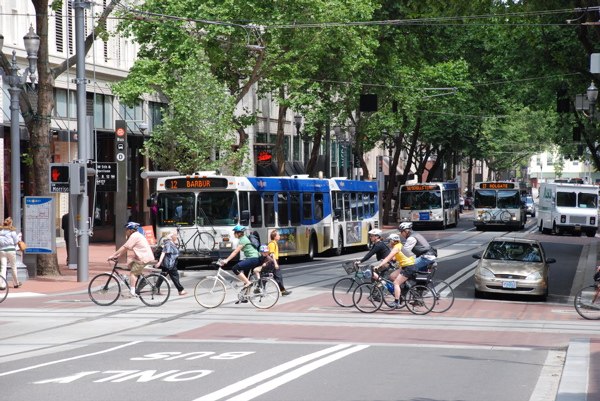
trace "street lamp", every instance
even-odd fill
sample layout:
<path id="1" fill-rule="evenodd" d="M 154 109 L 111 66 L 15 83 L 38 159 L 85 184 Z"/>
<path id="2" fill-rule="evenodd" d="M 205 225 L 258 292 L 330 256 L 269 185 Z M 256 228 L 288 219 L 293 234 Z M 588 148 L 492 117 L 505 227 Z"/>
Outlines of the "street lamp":
<path id="1" fill-rule="evenodd" d="M 10 108 L 11 112 L 11 187 L 12 215 L 14 224 L 18 231 L 21 231 L 21 197 L 20 184 L 21 180 L 20 169 L 20 141 L 19 118 L 20 110 L 19 103 L 19 99 L 22 86 L 26 84 L 29 76 L 30 83 L 35 84 L 36 78 L 36 69 L 40 39 L 35 33 L 32 26 L 30 26 L 29 32 L 23 37 L 29 65 L 20 77 L 18 73 L 19 68 L 17 64 L 16 51 L 13 49 L 10 70 L 10 74 L 6 77 L 10 87 L 9 89 L 11 100 Z M 0 51 L 2 50 L 4 37 L 0 34 Z"/>
<path id="2" fill-rule="evenodd" d="M 306 167 L 307 163 L 307 145 L 308 145 L 305 140 L 305 136 L 301 134 L 300 130 L 302 123 L 303 118 L 301 114 L 298 113 L 294 115 L 294 123 L 296 130 L 297 136 L 299 139 L 299 143 L 301 139 L 302 141 L 302 149 L 304 166 Z"/>

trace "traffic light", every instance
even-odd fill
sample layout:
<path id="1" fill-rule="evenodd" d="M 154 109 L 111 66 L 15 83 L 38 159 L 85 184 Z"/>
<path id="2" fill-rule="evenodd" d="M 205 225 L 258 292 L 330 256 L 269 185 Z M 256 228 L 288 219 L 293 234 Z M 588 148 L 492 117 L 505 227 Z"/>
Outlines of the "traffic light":
<path id="1" fill-rule="evenodd" d="M 70 189 L 69 182 L 69 164 L 51 163 L 49 173 L 49 191 L 52 193 L 69 193 Z"/>

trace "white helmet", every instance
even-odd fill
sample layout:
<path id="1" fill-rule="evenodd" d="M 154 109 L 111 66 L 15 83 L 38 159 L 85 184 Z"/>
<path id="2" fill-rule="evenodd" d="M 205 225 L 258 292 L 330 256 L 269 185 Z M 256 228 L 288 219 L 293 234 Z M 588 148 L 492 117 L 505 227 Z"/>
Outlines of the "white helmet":
<path id="1" fill-rule="evenodd" d="M 398 231 L 408 230 L 412 230 L 412 228 L 413 224 L 410 222 L 404 222 L 400 224 L 398 228 L 400 230 Z"/>
<path id="2" fill-rule="evenodd" d="M 373 229 L 368 232 L 369 235 L 374 235 L 380 237 L 382 236 L 382 230 L 378 229 Z"/>
<path id="3" fill-rule="evenodd" d="M 401 240 L 400 241 L 400 236 L 397 234 L 392 234 L 388 236 L 388 240 L 391 241 L 400 242 Z"/>

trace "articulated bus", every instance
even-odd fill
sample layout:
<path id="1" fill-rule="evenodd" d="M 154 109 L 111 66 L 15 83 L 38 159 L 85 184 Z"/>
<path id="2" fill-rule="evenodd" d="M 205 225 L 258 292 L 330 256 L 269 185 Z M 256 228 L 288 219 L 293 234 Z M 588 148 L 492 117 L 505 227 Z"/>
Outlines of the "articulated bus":
<path id="1" fill-rule="evenodd" d="M 439 226 L 444 229 L 448 226 L 456 226 L 458 222 L 460 213 L 459 204 L 459 188 L 457 182 L 445 182 L 441 183 L 420 183 L 408 185 L 402 185 L 400 188 L 400 222 L 411 222 L 415 225 L 426 226 Z"/>
<path id="2" fill-rule="evenodd" d="M 475 184 L 474 193 L 474 203 L 475 215 L 474 224 L 477 230 L 484 230 L 488 228 L 497 228 L 520 229 L 524 227 L 526 220 L 526 209 L 521 199 L 519 184 L 514 182 L 502 181 L 496 182 L 479 182 Z"/>
<path id="3" fill-rule="evenodd" d="M 261 243 L 267 244 L 272 229 L 277 229 L 281 237 L 279 244 L 279 256 L 304 256 L 311 260 L 317 253 L 329 252 L 340 255 L 345 247 L 368 247 L 368 231 L 379 226 L 377 182 L 357 181 L 341 178 L 321 179 L 302 177 L 240 177 L 203 173 L 193 175 L 161 178 L 157 180 L 157 195 L 155 200 L 157 208 L 156 229 L 158 238 L 165 231 L 175 231 L 178 227 L 182 243 L 193 241 L 192 236 L 207 233 L 215 239 L 215 249 L 194 249 L 181 257 L 212 259 L 228 256 L 234 246 L 232 229 L 237 223 L 248 227 L 247 234 L 251 232 L 257 235 Z"/>

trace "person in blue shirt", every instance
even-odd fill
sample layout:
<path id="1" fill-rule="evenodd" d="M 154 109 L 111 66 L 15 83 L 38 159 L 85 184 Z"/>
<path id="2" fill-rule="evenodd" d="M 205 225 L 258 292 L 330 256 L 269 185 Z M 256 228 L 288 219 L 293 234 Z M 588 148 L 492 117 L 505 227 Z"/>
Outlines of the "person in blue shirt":
<path id="1" fill-rule="evenodd" d="M 258 250 L 253 246 L 249 238 L 245 234 L 246 227 L 237 224 L 233 229 L 234 235 L 239 241 L 237 246 L 226 259 L 222 259 L 217 262 L 220 266 L 224 266 L 237 255 L 241 252 L 245 258 L 234 265 L 232 269 L 233 273 L 244 283 L 246 288 L 252 284 L 248 278 L 251 270 L 259 265 L 260 263 Z"/>

